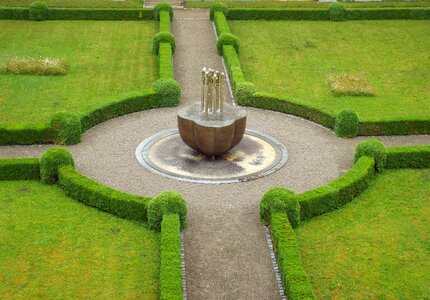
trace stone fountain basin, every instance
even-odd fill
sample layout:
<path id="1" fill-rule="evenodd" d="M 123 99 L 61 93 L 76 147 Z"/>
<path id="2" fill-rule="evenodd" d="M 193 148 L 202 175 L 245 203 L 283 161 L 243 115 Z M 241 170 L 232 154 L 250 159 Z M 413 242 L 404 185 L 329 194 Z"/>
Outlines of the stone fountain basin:
<path id="1" fill-rule="evenodd" d="M 246 124 L 246 111 L 242 108 L 224 103 L 224 111 L 222 116 L 216 117 L 211 115 L 207 116 L 200 111 L 200 102 L 197 102 L 192 105 L 181 110 L 177 114 L 178 126 L 180 137 L 188 146 L 209 156 L 214 156 L 222 154 L 239 144 L 242 139 L 245 132 Z"/>

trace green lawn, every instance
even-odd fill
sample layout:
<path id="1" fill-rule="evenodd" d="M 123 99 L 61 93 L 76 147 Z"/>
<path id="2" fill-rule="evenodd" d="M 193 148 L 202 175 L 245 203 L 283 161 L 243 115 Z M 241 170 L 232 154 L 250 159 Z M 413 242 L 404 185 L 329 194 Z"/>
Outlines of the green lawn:
<path id="1" fill-rule="evenodd" d="M 240 59 L 246 79 L 256 84 L 257 90 L 288 97 L 311 105 L 331 114 L 336 114 L 345 108 L 355 109 L 361 120 L 427 119 L 430 114 L 430 28 L 430 21 L 394 20 L 376 21 L 326 22 L 320 21 L 230 21 L 231 31 L 241 39 L 241 48 Z M 376 92 L 375 97 L 336 97 L 331 94 L 327 81 L 329 74 L 362 74 L 369 82 Z"/>
<path id="2" fill-rule="evenodd" d="M 158 299 L 159 235 L 141 224 L 117 218 L 85 206 L 69 198 L 56 186 L 47 186 L 35 181 L 2 181 L 0 185 L 0 299 L 7 299 L 120 299 Z"/>
<path id="3" fill-rule="evenodd" d="M 318 299 L 430 299 L 430 169 L 418 170 L 405 169 L 386 171 L 378 176 L 368 189 L 351 203 L 341 209 L 316 218 L 299 226 L 296 231 L 304 268 L 309 275 Z"/>
<path id="4" fill-rule="evenodd" d="M 22 123 L 27 124 L 48 123 L 52 114 L 60 110 L 68 110 L 77 112 L 121 99 L 130 92 L 140 92 L 148 89 L 157 78 L 158 74 L 157 58 L 151 52 L 152 39 L 157 31 L 157 23 L 152 21 L 56 21 L 38 22 L 1 20 L 0 25 L 0 63 L 10 56 L 31 57 L 53 57 L 63 59 L 70 65 L 70 72 L 65 76 L 0 75 L 0 124 Z"/>
<path id="5" fill-rule="evenodd" d="M 43 0 L 49 7 L 70 7 L 93 8 L 139 8 L 143 7 L 143 0 L 122 0 L 124 1 L 116 0 Z M 0 0 L 0 6 L 24 7 L 28 7 L 35 0 Z"/>

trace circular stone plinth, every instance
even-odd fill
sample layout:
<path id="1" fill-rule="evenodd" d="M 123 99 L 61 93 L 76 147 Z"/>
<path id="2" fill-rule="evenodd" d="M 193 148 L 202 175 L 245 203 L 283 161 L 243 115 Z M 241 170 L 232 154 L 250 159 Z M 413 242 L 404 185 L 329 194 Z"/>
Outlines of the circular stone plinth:
<path id="1" fill-rule="evenodd" d="M 230 183 L 247 181 L 265 176 L 278 170 L 285 164 L 288 158 L 288 154 L 286 148 L 274 138 L 255 130 L 247 129 L 241 142 L 235 147 L 224 154 L 213 158 L 206 156 L 199 152 L 188 147 L 181 139 L 177 129 L 170 129 L 158 133 L 142 141 L 137 148 L 135 153 L 138 160 L 143 166 L 153 172 L 166 177 L 183 181 L 215 184 Z"/>

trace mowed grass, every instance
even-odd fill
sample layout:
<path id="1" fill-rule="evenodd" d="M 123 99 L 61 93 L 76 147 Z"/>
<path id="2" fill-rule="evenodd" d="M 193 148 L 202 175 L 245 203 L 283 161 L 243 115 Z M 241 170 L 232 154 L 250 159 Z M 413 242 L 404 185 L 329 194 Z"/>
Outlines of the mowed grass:
<path id="1" fill-rule="evenodd" d="M 241 49 L 240 58 L 245 78 L 255 84 L 258 91 L 272 93 L 305 103 L 331 114 L 335 115 L 345 108 L 353 108 L 362 120 L 427 119 L 430 115 L 430 21 L 392 20 L 377 21 L 324 22 L 320 21 L 230 21 L 231 31 L 241 39 Z M 329 75 L 346 74 L 364 76 L 375 92 L 375 97 L 346 96 L 338 97 L 332 94 L 327 79 Z"/>
<path id="2" fill-rule="evenodd" d="M 156 57 L 151 52 L 152 39 L 157 30 L 157 24 L 152 21 L 56 21 L 38 22 L 1 20 L 0 25 L 0 64 L 9 57 L 50 57 L 64 60 L 70 67 L 68 74 L 64 76 L 4 75 L 0 75 L 0 124 L 22 124 L 49 123 L 50 118 L 55 111 L 66 110 L 77 112 L 89 110 L 107 103 L 123 99 L 128 94 L 142 92 L 149 89 L 158 76 L 158 68 Z"/>
<path id="3" fill-rule="evenodd" d="M 430 169 L 418 170 L 404 169 L 387 171 L 379 175 L 366 191 L 345 207 L 314 219 L 299 226 L 296 231 L 304 267 L 310 278 L 318 299 L 429 299 L 430 293 Z"/>
<path id="4" fill-rule="evenodd" d="M 85 206 L 69 198 L 56 186 L 47 186 L 35 181 L 2 181 L 0 185 L 0 299 L 9 299 L 158 299 L 159 235 L 141 224 L 117 218 Z"/>
<path id="5" fill-rule="evenodd" d="M 49 7 L 59 7 L 82 8 L 142 8 L 144 1 L 142 0 L 94 0 L 43 0 Z M 0 0 L 0 6 L 23 7 L 28 7 L 35 0 Z"/>

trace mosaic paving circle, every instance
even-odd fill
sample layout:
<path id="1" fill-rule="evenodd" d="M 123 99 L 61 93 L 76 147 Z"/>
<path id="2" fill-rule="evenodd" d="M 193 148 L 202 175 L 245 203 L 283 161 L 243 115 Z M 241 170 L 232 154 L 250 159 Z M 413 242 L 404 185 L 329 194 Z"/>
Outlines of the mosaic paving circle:
<path id="1" fill-rule="evenodd" d="M 274 138 L 256 130 L 247 129 L 241 143 L 223 155 L 212 158 L 204 155 L 188 147 L 181 139 L 177 129 L 170 129 L 158 133 L 146 139 L 140 143 L 135 152 L 137 160 L 146 168 L 153 172 L 166 177 L 178 180 L 191 182 L 216 184 L 242 182 L 251 180 L 265 176 L 278 170 L 286 164 L 288 158 L 288 154 L 286 148 Z"/>

